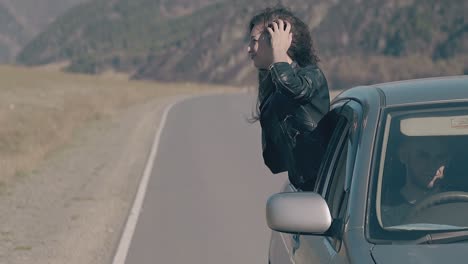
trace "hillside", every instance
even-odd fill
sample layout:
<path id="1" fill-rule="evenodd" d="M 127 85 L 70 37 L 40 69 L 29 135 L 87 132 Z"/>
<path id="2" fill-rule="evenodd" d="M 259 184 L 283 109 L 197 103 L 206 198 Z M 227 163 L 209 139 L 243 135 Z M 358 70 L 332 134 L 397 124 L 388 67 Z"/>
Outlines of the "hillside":
<path id="1" fill-rule="evenodd" d="M 46 29 L 47 25 L 69 8 L 87 0 L 4 0 L 0 0 L 0 63 L 12 62 L 17 53 L 31 40 L 42 31 Z"/>
<path id="2" fill-rule="evenodd" d="M 237 84 L 254 84 L 256 76 L 246 53 L 246 25 L 252 14 L 268 5 L 259 0 L 213 1 L 172 1 L 170 6 L 162 1 L 148 0 L 134 0 L 129 4 L 123 0 L 96 0 L 70 10 L 50 25 L 48 29 L 25 47 L 17 58 L 18 62 L 29 65 L 45 64 L 60 61 L 71 61 L 68 71 L 96 73 L 109 69 L 131 73 L 135 79 L 153 79 L 167 81 L 189 81 Z M 468 25 L 463 16 L 468 10 L 466 1 L 455 0 L 442 4 L 435 0 L 336 0 L 287 0 L 282 2 L 293 10 L 311 26 L 323 67 L 333 88 L 343 88 L 351 85 L 429 76 L 468 73 L 467 42 Z M 183 10 L 178 12 L 168 12 L 168 10 Z"/>
<path id="3" fill-rule="evenodd" d="M 62 14 L 66 10 L 72 7 L 90 0 L 33 0 L 35 1 L 27 0 L 0 0 L 0 4 L 6 6 L 15 17 L 18 20 L 25 26 L 30 33 L 35 34 L 39 33 L 41 31 L 58 16 Z"/>
<path id="4" fill-rule="evenodd" d="M 257 76 L 248 58 L 246 49 L 247 41 L 247 23 L 254 14 L 268 5 L 261 1 L 239 1 L 223 2 L 217 6 L 217 12 L 212 12 L 205 22 L 207 26 L 191 30 L 193 33 L 182 43 L 180 48 L 171 47 L 170 52 L 162 52 L 154 57 L 148 62 L 140 66 L 134 76 L 135 78 L 165 80 L 177 80 L 239 84 L 251 84 L 255 82 Z M 296 0 L 291 2 L 290 9 L 299 10 L 298 15 L 306 20 L 312 25 L 318 24 L 325 15 L 327 10 L 332 4 L 326 0 Z"/>
<path id="5" fill-rule="evenodd" d="M 364 5 L 360 0 L 342 1 L 328 12 L 334 16 L 328 16 L 314 32 L 317 37 L 317 45 L 321 48 L 323 60 L 329 63 L 327 67 L 337 86 L 344 86 L 349 83 L 372 83 L 393 80 L 446 75 L 468 74 L 468 23 L 465 19 L 468 8 L 468 2 L 463 0 L 455 0 L 443 3 L 436 0 L 394 0 L 390 1 L 376 0 L 366 0 Z"/>
<path id="6" fill-rule="evenodd" d="M 49 29 L 24 48 L 18 57 L 18 61 L 27 64 L 41 64 L 53 62 L 59 60 L 73 60 L 69 70 L 90 73 L 94 73 L 100 70 L 102 65 L 109 65 L 120 70 L 128 70 L 136 66 L 151 53 L 165 49 L 171 43 L 183 40 L 190 28 L 198 26 L 199 21 L 189 15 L 182 20 L 178 18 L 192 13 L 197 6 L 201 6 L 209 0 L 167 2 L 151 0 L 135 0 L 130 2 L 126 0 L 111 1 L 107 0 L 97 0 L 79 6 L 69 11 L 50 25 Z M 204 12 L 210 12 L 209 8 Z"/>
<path id="7" fill-rule="evenodd" d="M 17 20 L 5 6 L 0 2 L 0 61 L 8 62 L 12 60 L 14 53 L 18 52 L 21 48 L 22 44 L 27 41 L 27 33 L 25 29 L 21 23 Z"/>
<path id="8" fill-rule="evenodd" d="M 369 55 L 381 55 L 401 57 L 414 54 L 427 55 L 437 59 L 447 59 L 452 57 L 456 54 L 468 53 L 468 45 L 463 46 L 463 40 L 466 40 L 468 29 L 468 21 L 465 21 L 465 16 L 468 9 L 468 2 L 463 0 L 455 0 L 445 3 L 435 0 L 390 1 L 374 0 L 366 0 L 365 6 L 359 1 L 344 1 L 329 11 L 334 16 L 328 16 L 314 33 L 323 37 L 318 39 L 318 44 L 327 48 L 326 52 L 336 55 L 343 55 L 351 52 Z"/>
<path id="9" fill-rule="evenodd" d="M 68 70 L 89 73 L 97 73 L 110 68 L 133 73 L 135 78 L 167 80 L 240 83 L 247 79 L 252 80 L 255 76 L 250 69 L 246 70 L 246 66 L 250 65 L 245 52 L 246 38 L 246 22 L 254 12 L 267 6 L 263 2 L 242 0 L 234 1 L 216 1 L 184 16 L 164 17 L 156 0 L 138 0 L 132 1 L 133 10 L 123 9 L 124 0 L 112 2 L 105 0 L 100 0 L 73 9 L 53 23 L 50 28 L 27 46 L 18 57 L 18 62 L 30 65 L 34 65 L 66 60 L 72 60 Z M 303 0 L 294 2 L 296 6 L 306 6 L 305 11 L 312 9 L 314 3 L 324 7 L 315 11 L 313 23 L 322 16 L 320 11 L 330 5 L 327 0 L 312 1 Z M 108 14 L 99 16 L 96 14 Z"/>

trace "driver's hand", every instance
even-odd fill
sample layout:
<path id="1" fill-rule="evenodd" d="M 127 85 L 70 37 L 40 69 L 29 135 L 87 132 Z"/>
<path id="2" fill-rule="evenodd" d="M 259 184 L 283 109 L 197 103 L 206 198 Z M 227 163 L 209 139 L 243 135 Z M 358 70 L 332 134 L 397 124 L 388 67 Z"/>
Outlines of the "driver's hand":
<path id="1" fill-rule="evenodd" d="M 438 168 L 434 176 L 428 184 L 427 187 L 428 189 L 432 189 L 437 181 L 443 178 L 444 176 L 444 174 L 445 166 L 442 166 Z"/>

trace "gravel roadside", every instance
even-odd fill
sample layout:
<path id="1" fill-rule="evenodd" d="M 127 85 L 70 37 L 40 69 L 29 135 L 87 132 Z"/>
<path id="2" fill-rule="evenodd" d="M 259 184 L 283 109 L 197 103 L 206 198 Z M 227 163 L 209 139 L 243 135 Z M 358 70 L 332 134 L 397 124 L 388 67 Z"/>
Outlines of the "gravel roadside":
<path id="1" fill-rule="evenodd" d="M 75 264 L 111 263 L 123 228 L 149 154 L 156 130 L 165 107 L 181 97 L 167 97 L 157 99 L 141 105 L 132 106 L 108 119 L 93 122 L 76 133 L 72 142 L 56 151 L 31 174 L 21 176 L 15 184 L 3 190 L 0 195 L 0 263 L 39 263 Z"/>

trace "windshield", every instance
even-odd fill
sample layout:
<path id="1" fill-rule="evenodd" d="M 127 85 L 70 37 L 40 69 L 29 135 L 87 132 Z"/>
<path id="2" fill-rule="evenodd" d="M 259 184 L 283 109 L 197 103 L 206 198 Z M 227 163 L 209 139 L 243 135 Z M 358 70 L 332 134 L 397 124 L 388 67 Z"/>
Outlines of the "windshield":
<path id="1" fill-rule="evenodd" d="M 378 222 L 382 228 L 388 231 L 402 231 L 421 230 L 434 231 L 463 229 L 468 227 L 468 147 L 468 109 L 453 109 L 448 110 L 401 112 L 394 112 L 387 115 L 378 176 L 376 197 L 376 210 Z"/>

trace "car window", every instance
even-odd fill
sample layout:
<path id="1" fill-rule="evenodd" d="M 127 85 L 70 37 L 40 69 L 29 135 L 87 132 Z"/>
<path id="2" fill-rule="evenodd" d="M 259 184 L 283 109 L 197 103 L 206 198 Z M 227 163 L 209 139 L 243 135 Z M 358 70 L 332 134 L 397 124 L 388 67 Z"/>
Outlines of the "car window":
<path id="1" fill-rule="evenodd" d="M 323 194 L 324 197 L 330 182 L 331 177 L 331 169 L 334 161 L 336 161 L 339 157 L 340 152 L 338 148 L 343 148 L 342 143 L 344 139 L 344 135 L 349 128 L 349 111 L 344 110 L 350 108 L 345 106 L 351 101 L 348 101 L 343 104 L 337 107 L 333 108 L 322 120 L 319 124 L 319 126 L 323 123 L 327 124 L 326 126 L 328 135 L 327 142 L 327 146 L 326 150 L 323 155 L 322 162 L 319 171 L 318 177 L 314 191 L 320 194 Z M 326 123 L 322 121 L 326 119 L 330 120 Z"/>
<path id="2" fill-rule="evenodd" d="M 379 167 L 376 198 L 376 213 L 380 227 L 388 231 L 417 230 L 441 230 L 468 227 L 468 194 L 468 152 L 465 146 L 468 142 L 468 109 L 447 109 L 396 111 L 387 113 L 380 160 L 381 166 Z"/>
<path id="3" fill-rule="evenodd" d="M 347 144 L 349 140 L 345 140 L 337 149 L 339 153 L 338 159 L 335 163 L 335 167 L 331 169 L 330 182 L 327 192 L 325 195 L 326 200 L 330 209 L 331 214 L 334 219 L 338 218 L 341 204 L 343 199 L 344 193 L 344 188 L 346 176 L 346 169 L 348 149 Z M 344 135 L 347 136 L 347 134 Z"/>
<path id="4" fill-rule="evenodd" d="M 321 176 L 316 186 L 316 192 L 320 194 L 324 197 L 328 204 L 333 218 L 337 218 L 343 196 L 347 169 L 346 171 L 348 148 L 350 123 L 348 120 L 342 113 L 341 107 L 337 112 L 336 124 L 328 145 L 325 158 L 320 171 Z"/>
<path id="5" fill-rule="evenodd" d="M 337 159 L 337 148 L 339 147 L 339 143 L 342 139 L 342 135 L 344 130 L 347 125 L 347 119 L 335 112 L 333 113 L 329 113 L 329 115 L 334 115 L 333 119 L 335 123 L 334 124 L 333 129 L 329 131 L 329 140 L 327 143 L 327 147 L 323 157 L 319 172 L 318 179 L 314 191 L 320 194 L 324 194 L 328 186 L 330 178 L 330 167 L 333 161 Z"/>

